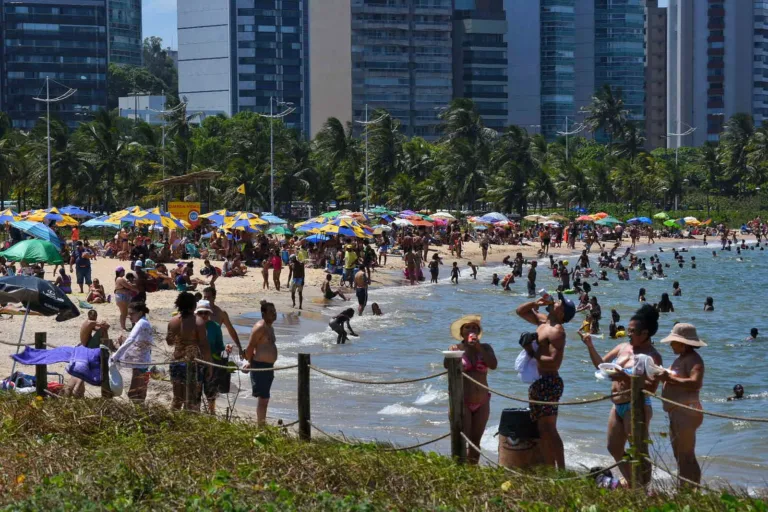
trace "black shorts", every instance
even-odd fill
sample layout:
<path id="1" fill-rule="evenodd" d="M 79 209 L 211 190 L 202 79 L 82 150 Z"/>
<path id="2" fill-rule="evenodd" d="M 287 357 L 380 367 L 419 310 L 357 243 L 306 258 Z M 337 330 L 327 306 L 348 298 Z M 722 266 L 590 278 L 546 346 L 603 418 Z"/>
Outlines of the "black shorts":
<path id="1" fill-rule="evenodd" d="M 181 362 L 177 363 L 170 364 L 170 373 L 171 381 L 175 383 L 186 383 L 187 363 Z M 197 382 L 203 382 L 205 374 L 205 366 L 198 364 L 197 367 Z"/>
<path id="2" fill-rule="evenodd" d="M 356 290 L 356 294 L 358 302 L 359 305 L 364 306 L 367 304 L 368 296 L 367 288 L 357 288 Z"/>
<path id="3" fill-rule="evenodd" d="M 252 396 L 262 398 L 269 399 L 271 387 L 274 380 L 274 371 L 256 371 L 254 372 L 249 372 L 252 388 Z M 260 369 L 273 368 L 275 364 L 256 361 L 250 361 L 251 368 L 256 369 Z"/>
<path id="4" fill-rule="evenodd" d="M 229 393 L 231 375 L 227 369 L 213 367 L 211 379 L 205 373 L 202 385 L 202 392 L 206 397 L 208 399 L 215 399 L 218 394 L 225 393 L 223 394 Z"/>

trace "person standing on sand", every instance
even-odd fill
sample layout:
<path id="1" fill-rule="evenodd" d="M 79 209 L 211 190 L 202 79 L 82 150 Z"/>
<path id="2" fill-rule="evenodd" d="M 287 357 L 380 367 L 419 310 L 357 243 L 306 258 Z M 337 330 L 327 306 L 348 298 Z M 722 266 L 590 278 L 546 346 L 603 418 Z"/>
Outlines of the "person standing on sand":
<path id="1" fill-rule="evenodd" d="M 212 286 L 209 286 L 203 289 L 203 299 L 208 300 L 212 313 L 211 320 L 219 326 L 219 330 L 221 330 L 221 325 L 225 327 L 229 335 L 237 347 L 240 354 L 243 355 L 243 348 L 239 339 L 239 336 L 230 319 L 228 313 L 217 305 L 215 303 L 217 292 L 216 288 Z"/>
<path id="2" fill-rule="evenodd" d="M 296 293 L 298 290 L 299 300 L 299 309 L 303 309 L 303 290 L 305 279 L 305 267 L 303 262 L 299 261 L 295 255 L 291 255 L 289 259 L 289 266 L 292 276 L 290 287 L 291 296 L 294 309 L 296 306 Z"/>
<path id="3" fill-rule="evenodd" d="M 367 304 L 368 296 L 368 287 L 369 281 L 365 271 L 362 267 L 354 276 L 354 282 L 356 294 L 358 302 L 358 315 L 361 316 Z"/>
<path id="4" fill-rule="evenodd" d="M 700 411 L 703 410 L 699 394 L 702 387 L 705 370 L 704 361 L 695 349 L 708 346 L 698 336 L 695 326 L 685 323 L 677 323 L 667 337 L 661 340 L 662 343 L 670 344 L 673 351 L 678 357 L 667 370 L 657 378 L 663 383 L 662 396 L 665 398 Z M 663 406 L 669 417 L 670 434 L 673 451 L 678 467 L 682 486 L 688 485 L 683 478 L 700 484 L 701 470 L 695 455 L 696 432 L 703 422 L 703 414 L 670 404 L 665 402 Z"/>
<path id="5" fill-rule="evenodd" d="M 170 366 L 170 375 L 173 389 L 172 408 L 178 410 L 184 406 L 187 410 L 199 411 L 200 407 L 199 397 L 199 389 L 206 374 L 212 375 L 212 367 L 197 363 L 197 374 L 191 387 L 187 387 L 186 374 L 188 365 L 198 358 L 208 362 L 212 362 L 210 347 L 207 338 L 206 321 L 194 314 L 197 302 L 194 295 L 188 292 L 180 292 L 176 300 L 175 305 L 179 314 L 168 322 L 166 341 L 168 345 L 174 348 L 173 355 L 174 362 Z"/>
<path id="6" fill-rule="evenodd" d="M 418 276 L 418 272 L 417 261 L 416 257 L 411 248 L 409 247 L 406 251 L 404 258 L 405 263 L 409 281 L 411 285 L 414 285 Z"/>
<path id="7" fill-rule="evenodd" d="M 269 290 L 269 271 L 270 265 L 269 258 L 265 256 L 262 262 L 262 274 L 263 282 L 262 289 Z"/>
<path id="8" fill-rule="evenodd" d="M 482 337 L 481 316 L 477 315 L 468 315 L 456 321 L 450 326 L 451 336 L 460 343 L 451 346 L 449 350 L 465 352 L 462 358 L 463 373 L 484 385 L 488 386 L 487 376 L 488 370 L 495 370 L 499 364 L 491 345 L 486 343 L 479 343 Z M 479 447 L 490 413 L 490 405 L 491 393 L 472 382 L 464 380 L 464 433 L 475 445 Z M 468 445 L 467 459 L 470 464 L 478 464 L 480 454 Z"/>
<path id="9" fill-rule="evenodd" d="M 126 396 L 134 403 L 141 403 L 146 400 L 149 378 L 150 378 L 149 367 L 151 360 L 151 350 L 155 345 L 154 341 L 153 330 L 146 316 L 150 312 L 144 303 L 133 302 L 129 306 L 129 314 L 133 327 L 127 339 L 121 335 L 117 341 L 120 347 L 110 359 L 132 369 L 132 376 L 130 386 Z"/>
<path id="10" fill-rule="evenodd" d="M 530 262 L 530 266 L 527 277 L 527 285 L 528 297 L 531 298 L 535 297 L 536 289 L 536 284 L 537 270 L 536 272 L 537 265 L 537 261 L 533 260 Z"/>
<path id="11" fill-rule="evenodd" d="M 573 302 L 567 299 L 560 293 L 558 302 L 543 298 L 520 305 L 516 311 L 518 316 L 536 326 L 538 349 L 534 350 L 531 343 L 523 347 L 531 358 L 536 359 L 539 377 L 529 388 L 529 400 L 548 402 L 559 402 L 564 390 L 564 383 L 558 372 L 563 360 L 566 341 L 566 333 L 563 325 L 573 319 L 576 313 L 576 308 Z M 563 443 L 557 429 L 558 406 L 530 404 L 531 420 L 537 423 L 541 441 L 541 446 L 545 464 L 561 470 L 565 470 L 564 451 Z M 543 306 L 548 308 L 548 314 L 539 313 L 538 308 Z"/>
<path id="12" fill-rule="evenodd" d="M 616 363 L 624 369 L 611 375 L 612 385 L 612 394 L 623 393 L 631 388 L 631 376 L 634 372 L 636 356 L 640 354 L 651 357 L 656 365 L 662 365 L 662 357 L 652 344 L 651 338 L 658 330 L 659 313 L 652 307 L 646 304 L 639 309 L 631 319 L 626 331 L 630 342 L 617 345 L 602 358 L 596 350 L 589 334 L 582 335 L 582 340 L 587 348 L 592 362 L 596 368 L 603 363 Z M 631 406 L 628 394 L 613 397 L 613 407 L 609 415 L 608 428 L 608 450 L 617 463 L 626 456 L 625 445 L 631 434 Z M 650 397 L 646 396 L 644 400 L 645 408 L 645 434 L 647 438 L 653 411 Z M 618 467 L 626 480 L 630 478 L 630 463 L 623 463 Z M 653 393 L 659 384 L 646 378 L 644 388 Z M 650 465 L 644 464 L 644 483 L 650 482 Z"/>
<path id="13" fill-rule="evenodd" d="M 482 236 L 481 234 L 480 245 L 482 253 L 483 263 L 486 263 L 489 246 L 489 239 L 487 234 L 483 234 Z"/>
<path id="14" fill-rule="evenodd" d="M 282 266 L 282 260 L 278 251 L 274 250 L 272 255 L 270 259 L 270 264 L 273 269 L 273 281 L 275 288 L 279 293 L 280 289 L 280 277 Z"/>
<path id="15" fill-rule="evenodd" d="M 342 279 L 343 282 L 348 284 L 349 287 L 352 287 L 353 283 L 355 264 L 356 266 L 358 259 L 357 253 L 352 244 L 348 244 L 345 246 L 344 261 L 344 267 Z"/>
<path id="16" fill-rule="evenodd" d="M 244 369 L 261 370 L 249 372 L 252 386 L 252 396 L 257 397 L 257 421 L 260 426 L 266 424 L 267 410 L 270 397 L 272 384 L 274 380 L 274 373 L 273 368 L 278 356 L 276 341 L 273 325 L 277 317 L 276 309 L 273 303 L 262 300 L 261 305 L 262 320 L 256 323 L 251 332 L 248 346 L 245 353 L 246 364 Z"/>

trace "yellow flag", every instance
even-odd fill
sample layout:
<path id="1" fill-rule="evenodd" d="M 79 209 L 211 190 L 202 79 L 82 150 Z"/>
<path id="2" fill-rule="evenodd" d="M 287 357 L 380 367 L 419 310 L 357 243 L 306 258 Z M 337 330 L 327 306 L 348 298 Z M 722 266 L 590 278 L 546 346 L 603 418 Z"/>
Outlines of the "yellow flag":
<path id="1" fill-rule="evenodd" d="M 244 195 L 246 193 L 245 188 L 245 184 L 242 184 L 237 188 L 237 192 Z"/>

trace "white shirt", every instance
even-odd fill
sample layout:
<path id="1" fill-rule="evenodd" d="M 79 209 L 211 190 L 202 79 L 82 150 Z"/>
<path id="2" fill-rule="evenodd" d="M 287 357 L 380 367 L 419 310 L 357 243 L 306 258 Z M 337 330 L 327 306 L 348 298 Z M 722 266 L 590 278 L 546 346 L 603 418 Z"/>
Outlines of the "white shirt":
<path id="1" fill-rule="evenodd" d="M 155 346 L 152 327 L 146 317 L 142 317 L 133 327 L 128 337 L 118 350 L 112 357 L 111 360 L 129 368 L 140 368 L 148 366 L 151 361 L 151 349 Z"/>

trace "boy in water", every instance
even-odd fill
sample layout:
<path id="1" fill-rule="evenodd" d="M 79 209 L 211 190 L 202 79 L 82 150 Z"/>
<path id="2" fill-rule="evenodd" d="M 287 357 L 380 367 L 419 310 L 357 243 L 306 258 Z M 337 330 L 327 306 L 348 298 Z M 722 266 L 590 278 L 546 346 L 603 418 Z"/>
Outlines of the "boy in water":
<path id="1" fill-rule="evenodd" d="M 734 395 L 727 398 L 727 402 L 728 401 L 740 400 L 744 398 L 744 389 L 742 385 L 740 384 L 736 384 L 733 389 Z"/>
<path id="2" fill-rule="evenodd" d="M 460 270 L 458 266 L 457 262 L 454 262 L 452 267 L 451 270 L 451 283 L 456 284 L 458 284 L 458 278 L 460 275 Z"/>
<path id="3" fill-rule="evenodd" d="M 498 286 L 500 281 L 500 278 L 499 278 L 497 273 L 494 273 L 492 277 L 492 285 L 494 286 Z"/>
<path id="4" fill-rule="evenodd" d="M 476 279 L 477 275 L 477 266 L 472 263 L 473 262 L 468 262 L 468 266 L 472 269 L 472 274 L 473 279 Z"/>

